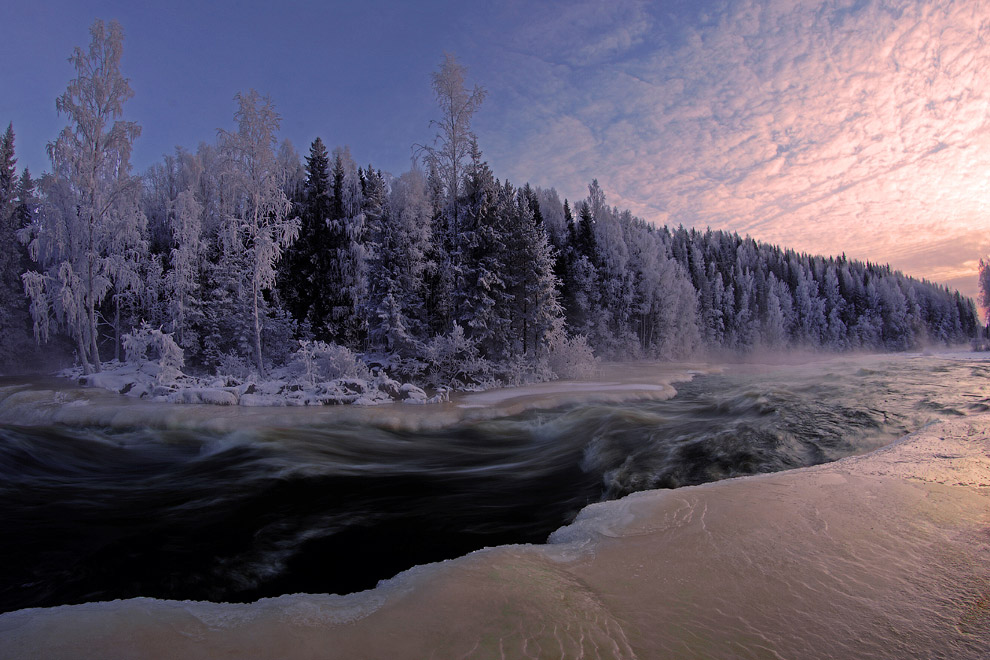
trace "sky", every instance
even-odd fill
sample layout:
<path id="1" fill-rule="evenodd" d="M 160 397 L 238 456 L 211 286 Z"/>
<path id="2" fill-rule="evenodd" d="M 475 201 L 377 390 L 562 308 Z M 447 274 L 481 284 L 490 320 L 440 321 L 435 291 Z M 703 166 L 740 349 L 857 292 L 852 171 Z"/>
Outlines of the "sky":
<path id="1" fill-rule="evenodd" d="M 0 60 L 0 123 L 13 122 L 19 163 L 36 174 L 49 168 L 45 147 L 65 124 L 54 104 L 74 72 L 67 59 L 75 46 L 87 47 L 93 19 L 118 20 L 126 32 L 122 68 L 136 95 L 125 105 L 125 117 L 143 126 L 131 162 L 141 172 L 177 146 L 193 149 L 233 126 L 234 94 L 251 89 L 271 95 L 282 118 L 282 133 L 303 156 L 316 135 L 329 145 L 348 145 L 357 162 L 399 174 L 409 168 L 413 145 L 430 141 L 436 108 L 429 80 L 447 51 L 468 68 L 468 82 L 489 90 L 473 124 L 481 147 L 497 177 L 554 188 L 573 201 L 586 197 L 588 182 L 597 177 L 610 203 L 658 224 L 728 230 L 801 251 L 879 262 L 975 296 L 977 261 L 990 253 L 990 0 L 741 0 L 414 2 L 126 1 L 38 1 L 6 7 Z"/>

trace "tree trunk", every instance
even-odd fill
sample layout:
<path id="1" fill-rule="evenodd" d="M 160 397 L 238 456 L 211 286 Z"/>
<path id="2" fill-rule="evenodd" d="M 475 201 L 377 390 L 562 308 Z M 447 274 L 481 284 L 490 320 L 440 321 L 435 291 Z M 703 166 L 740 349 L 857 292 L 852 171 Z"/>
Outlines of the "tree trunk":
<path id="1" fill-rule="evenodd" d="M 94 370 L 99 373 L 102 369 L 98 346 L 98 342 L 96 316 L 94 307 L 91 303 L 88 310 L 91 339 L 92 356 Z"/>
<path id="2" fill-rule="evenodd" d="M 260 335 L 261 331 L 259 311 L 259 289 L 256 276 L 253 286 L 253 310 L 254 332 L 254 349 L 256 357 L 256 362 L 260 377 L 264 379 L 266 375 L 263 362 Z"/>
<path id="3" fill-rule="evenodd" d="M 94 373 L 86 354 L 86 348 L 82 338 L 82 334 L 80 333 L 76 335 L 77 345 L 77 349 L 79 360 L 81 361 L 85 376 Z"/>
<path id="4" fill-rule="evenodd" d="M 115 306 L 115 323 L 114 334 L 115 338 L 114 357 L 118 363 L 120 360 L 120 350 L 121 346 L 120 335 L 120 321 L 121 313 L 120 294 L 114 296 Z"/>
<path id="5" fill-rule="evenodd" d="M 524 299 L 522 314 L 522 325 L 523 355 L 528 355 L 528 300 Z M 525 296 L 525 290 L 523 295 Z"/>
<path id="6" fill-rule="evenodd" d="M 98 342 L 93 280 L 94 276 L 94 229 L 95 219 L 90 211 L 88 227 L 88 242 L 89 252 L 87 256 L 87 288 L 84 298 L 86 305 L 92 352 L 91 356 L 94 368 L 97 373 L 101 372 L 101 361 L 98 348 Z M 90 205 L 94 204 L 91 191 L 90 196 Z"/>
<path id="7" fill-rule="evenodd" d="M 254 199 L 252 221 L 253 225 L 252 238 L 254 243 L 253 250 L 253 262 L 252 283 L 253 305 L 254 343 L 254 348 L 259 376 L 265 378 L 265 373 L 261 345 L 261 328 L 259 308 L 260 281 L 258 243 L 258 236 L 260 232 L 259 211 L 260 201 L 256 193 Z"/>

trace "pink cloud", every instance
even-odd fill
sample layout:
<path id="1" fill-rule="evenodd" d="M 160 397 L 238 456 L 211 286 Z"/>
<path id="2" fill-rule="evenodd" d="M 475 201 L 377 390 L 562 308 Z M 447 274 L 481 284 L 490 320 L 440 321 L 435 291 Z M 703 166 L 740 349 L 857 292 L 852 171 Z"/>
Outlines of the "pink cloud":
<path id="1" fill-rule="evenodd" d="M 817 2 L 733 2 L 717 17 L 676 17 L 678 38 L 640 3 L 627 4 L 596 28 L 602 32 L 584 48 L 584 33 L 597 27 L 572 18 L 564 42 L 577 48 L 567 67 L 551 69 L 550 96 L 535 86 L 528 91 L 549 114 L 539 145 L 523 145 L 509 166 L 517 180 L 532 178 L 531 173 L 573 195 L 592 176 L 599 178 L 611 201 L 655 222 L 720 227 L 802 250 L 887 262 L 914 275 L 956 284 L 968 295 L 975 293 L 975 258 L 990 246 L 975 239 L 989 233 L 990 151 L 990 4 L 987 0 L 918 2 L 898 1 L 822 5 Z M 539 48 L 523 56 L 538 62 L 564 45 L 543 39 Z"/>

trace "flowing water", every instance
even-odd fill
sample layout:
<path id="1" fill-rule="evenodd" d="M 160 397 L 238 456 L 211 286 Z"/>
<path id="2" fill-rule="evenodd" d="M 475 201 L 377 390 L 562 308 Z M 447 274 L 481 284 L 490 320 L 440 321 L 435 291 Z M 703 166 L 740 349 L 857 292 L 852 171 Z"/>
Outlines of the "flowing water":
<path id="1" fill-rule="evenodd" d="M 287 593 L 346 593 L 365 589 L 414 565 L 455 557 L 479 548 L 512 543 L 540 543 L 589 504 L 645 489 L 681 487 L 730 477 L 812 465 L 870 451 L 933 420 L 990 411 L 990 364 L 919 356 L 847 358 L 794 366 L 738 366 L 677 385 L 678 394 L 670 400 L 578 405 L 416 431 L 353 422 L 258 425 L 227 431 L 59 425 L 0 425 L 0 611 L 139 596 L 189 600 L 246 601 Z M 0 399 L 24 390 L 23 385 L 0 387 Z"/>

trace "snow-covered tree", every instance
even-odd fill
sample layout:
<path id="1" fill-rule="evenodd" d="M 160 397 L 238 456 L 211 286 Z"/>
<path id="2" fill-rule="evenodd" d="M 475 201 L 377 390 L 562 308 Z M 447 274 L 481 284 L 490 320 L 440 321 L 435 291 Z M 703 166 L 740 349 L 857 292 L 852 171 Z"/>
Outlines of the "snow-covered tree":
<path id="1" fill-rule="evenodd" d="M 292 142 L 284 138 L 279 147 L 277 157 L 280 166 L 285 174 L 283 187 L 288 199 L 294 202 L 301 198 L 306 179 L 306 171 L 301 159 Z"/>
<path id="2" fill-rule="evenodd" d="M 108 26 L 98 19 L 90 29 L 92 39 L 88 52 L 77 47 L 70 59 L 77 73 L 55 105 L 60 113 L 67 115 L 71 123 L 48 148 L 53 170 L 41 182 L 46 201 L 32 231 L 30 254 L 41 270 L 24 274 L 25 289 L 32 301 L 31 308 L 37 339 L 47 340 L 52 322 L 67 329 L 76 341 L 77 356 L 85 371 L 100 370 L 98 317 L 100 305 L 111 291 L 118 297 L 134 286 L 133 267 L 143 239 L 145 220 L 139 205 L 140 182 L 130 174 L 129 160 L 133 141 L 141 134 L 138 124 L 121 120 L 124 102 L 134 94 L 120 70 L 123 40 L 123 29 L 113 20 Z"/>
<path id="3" fill-rule="evenodd" d="M 288 249 L 280 285 L 282 299 L 297 322 L 307 324 L 315 336 L 322 340 L 329 338 L 326 323 L 329 318 L 328 296 L 324 293 L 329 287 L 328 255 L 337 247 L 331 243 L 331 190 L 328 153 L 322 139 L 317 137 L 310 146 L 310 151 L 306 161 L 306 177 L 299 205 L 301 223 L 298 237 Z"/>
<path id="4" fill-rule="evenodd" d="M 453 237 L 458 233 L 458 203 L 466 162 L 469 157 L 474 136 L 471 130 L 471 120 L 488 92 L 477 85 L 469 91 L 465 86 L 466 68 L 450 53 L 445 53 L 439 70 L 432 74 L 432 86 L 440 111 L 440 118 L 431 122 L 437 131 L 432 145 L 421 147 L 429 167 L 435 170 L 443 187 L 444 203 L 443 208 L 449 225 L 448 230 Z"/>
<path id="5" fill-rule="evenodd" d="M 696 316 L 696 300 L 695 291 L 681 266 L 667 255 L 663 233 L 642 222 L 634 222 L 626 229 L 630 246 L 630 266 L 635 274 L 635 295 L 632 321 L 634 331 L 639 340 L 639 348 L 643 354 L 652 358 L 670 359 L 689 354 L 696 348 L 699 338 Z"/>
<path id="6" fill-rule="evenodd" d="M 25 357 L 26 345 L 30 339 L 29 315 L 21 278 L 26 266 L 26 253 L 18 237 L 19 232 L 30 220 L 31 214 L 28 209 L 33 195 L 33 183 L 26 169 L 18 179 L 14 143 L 14 131 L 11 123 L 0 140 L 0 368 L 13 366 Z"/>
<path id="7" fill-rule="evenodd" d="M 261 97 L 255 90 L 235 96 L 239 106 L 235 116 L 238 127 L 236 132 L 220 131 L 220 151 L 225 159 L 225 171 L 234 197 L 227 201 L 230 225 L 236 236 L 236 249 L 243 252 L 242 273 L 250 302 L 253 350 L 256 368 L 262 376 L 266 373 L 262 350 L 262 333 L 267 305 L 263 294 L 274 285 L 277 265 L 283 251 L 295 238 L 299 229 L 299 218 L 290 215 L 291 205 L 284 191 L 285 173 L 276 157 L 277 133 L 281 121 L 270 97 Z"/>
<path id="8" fill-rule="evenodd" d="M 11 123 L 0 140 L 0 310 L 5 311 L 20 291 L 20 277 L 21 271 L 18 256 L 18 242 L 16 234 L 19 229 L 17 213 L 18 178 L 16 172 L 16 159 L 14 151 L 14 131 Z"/>
<path id="9" fill-rule="evenodd" d="M 980 304 L 983 308 L 986 314 L 985 321 L 990 326 L 990 257 L 986 260 L 982 259 L 979 262 L 979 276 Z"/>
<path id="10" fill-rule="evenodd" d="M 172 228 L 175 247 L 170 252 L 171 269 L 166 278 L 171 326 L 180 346 L 193 348 L 197 345 L 198 337 L 193 325 L 203 313 L 200 292 L 200 267 L 204 254 L 202 243 L 202 206 L 191 189 L 181 192 L 172 204 L 173 219 Z"/>
<path id="11" fill-rule="evenodd" d="M 360 175 L 348 148 L 335 148 L 330 180 L 331 189 L 328 243 L 323 249 L 325 253 L 323 287 L 319 294 L 326 297 L 324 304 L 327 310 L 327 317 L 321 320 L 327 329 L 328 339 L 353 349 L 359 348 L 366 334 L 364 308 L 368 287 L 367 263 L 369 259 Z"/>
<path id="12" fill-rule="evenodd" d="M 786 291 L 786 284 L 782 284 L 771 270 L 766 279 L 766 289 L 765 300 L 761 317 L 761 323 L 760 336 L 762 345 L 771 349 L 779 349 L 784 347 L 788 341 L 789 333 L 784 303 L 781 299 L 781 286 Z M 790 296 L 788 291 L 787 299 L 789 302 Z"/>
<path id="13" fill-rule="evenodd" d="M 560 302 L 559 282 L 554 272 L 555 255 L 543 223 L 535 218 L 526 195 L 519 191 L 508 228 L 509 246 L 512 256 L 509 262 L 514 307 L 512 315 L 516 329 L 516 335 L 521 341 L 521 355 L 533 355 L 537 360 L 547 355 L 554 342 L 563 339 L 563 309 Z"/>
<path id="14" fill-rule="evenodd" d="M 372 277 L 371 300 L 373 311 L 370 330 L 374 345 L 391 350 L 397 350 L 408 356 L 415 349 L 417 341 L 426 338 L 426 313 L 425 309 L 427 256 L 430 246 L 432 211 L 426 177 L 419 169 L 412 169 L 394 181 L 382 219 Z"/>
<path id="15" fill-rule="evenodd" d="M 0 213 L 7 215 L 13 215 L 18 182 L 14 142 L 15 138 L 12 123 L 10 123 L 0 141 Z"/>
<path id="16" fill-rule="evenodd" d="M 813 274 L 802 264 L 796 268 L 797 274 L 797 284 L 794 295 L 800 330 L 799 339 L 812 347 L 821 345 L 822 338 L 825 334 L 826 330 L 825 303 L 818 295 L 818 282 L 814 279 Z"/>
<path id="17" fill-rule="evenodd" d="M 842 297 L 837 273 L 834 264 L 829 264 L 825 270 L 822 284 L 825 306 L 825 312 L 827 316 L 827 329 L 823 338 L 823 345 L 833 350 L 844 350 L 847 346 L 847 328 L 843 318 L 844 311 L 846 304 Z"/>
<path id="18" fill-rule="evenodd" d="M 485 356 L 497 361 L 504 361 L 511 357 L 511 308 L 513 297 L 511 291 L 512 275 L 509 262 L 511 233 L 507 223 L 516 207 L 512 187 L 499 185 L 475 143 L 465 183 L 464 214 L 462 221 L 462 246 L 457 277 L 454 307 L 459 310 L 457 321 L 475 341 Z"/>

